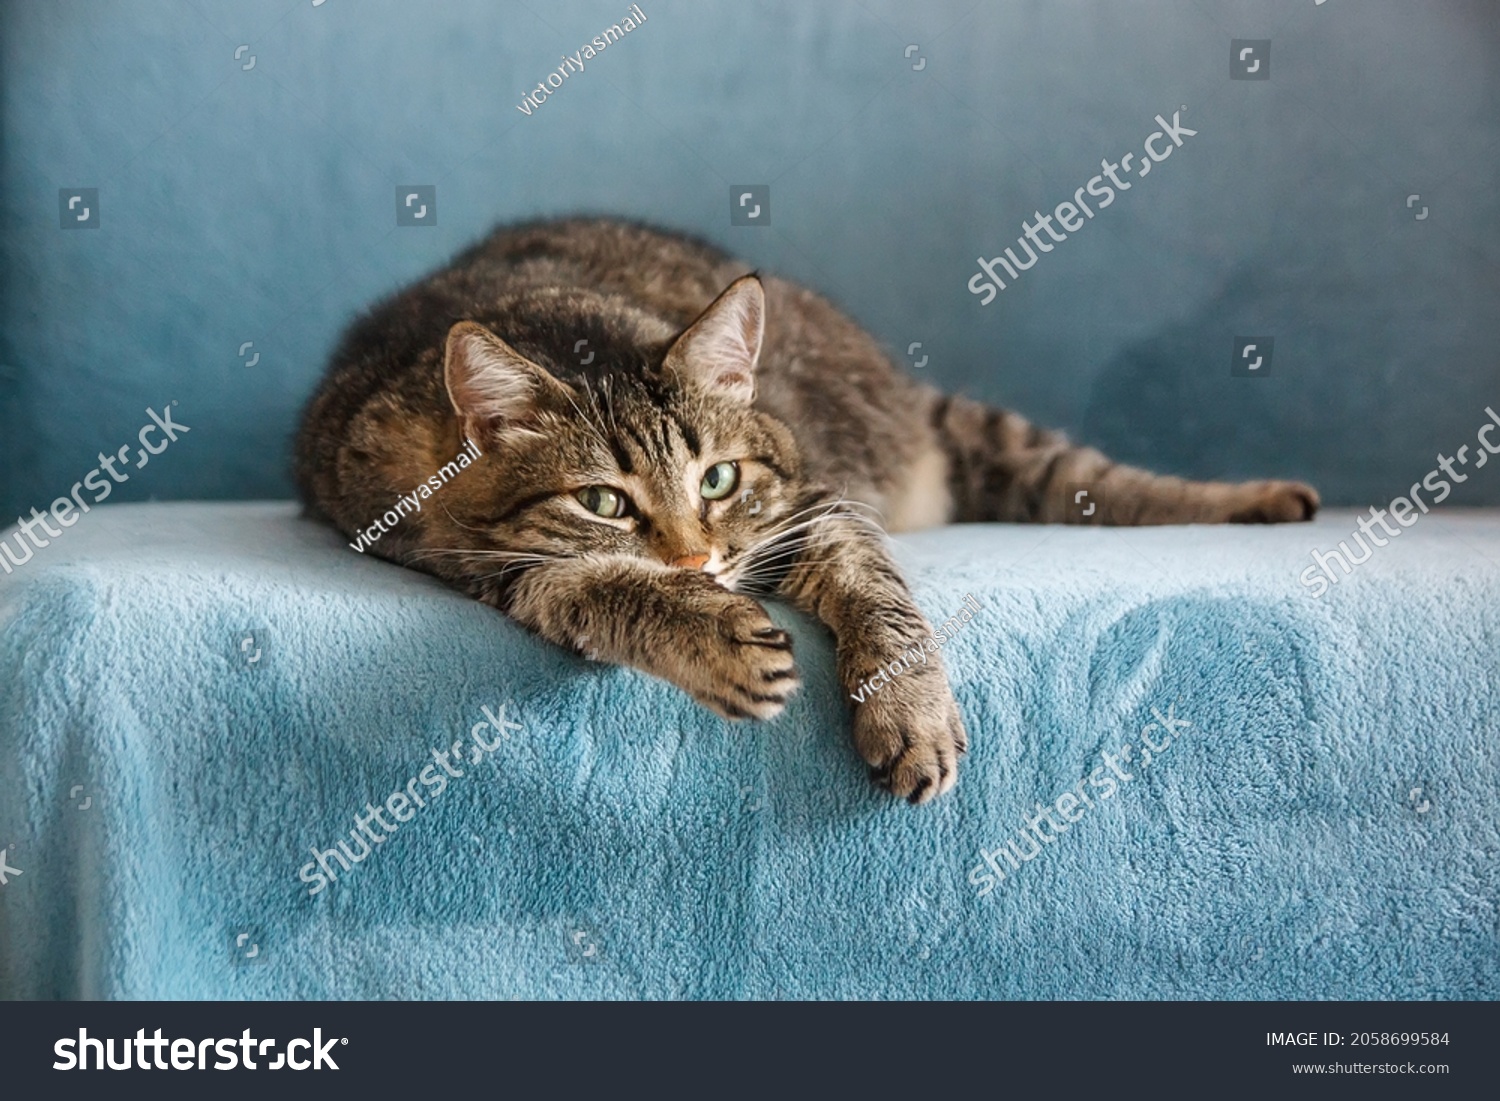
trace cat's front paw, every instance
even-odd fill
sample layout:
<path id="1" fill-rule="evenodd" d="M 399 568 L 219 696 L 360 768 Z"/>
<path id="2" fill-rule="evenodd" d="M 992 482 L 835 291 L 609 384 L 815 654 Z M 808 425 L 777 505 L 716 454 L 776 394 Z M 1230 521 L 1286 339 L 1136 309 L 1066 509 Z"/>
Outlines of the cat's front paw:
<path id="1" fill-rule="evenodd" d="M 1300 482 L 1278 481 L 1265 481 L 1246 484 L 1240 487 L 1244 498 L 1234 504 L 1233 510 L 1227 518 L 1230 523 L 1273 523 L 1296 522 L 1311 520 L 1320 507 L 1320 497 L 1313 487 Z"/>
<path id="2" fill-rule="evenodd" d="M 967 751 L 967 736 L 958 708 L 943 673 L 933 670 L 925 674 L 915 672 L 897 677 L 856 707 L 853 724 L 855 746 L 871 769 L 872 780 L 915 806 L 951 789 L 957 781 L 958 757 Z"/>
<path id="3" fill-rule="evenodd" d="M 729 719 L 770 719 L 781 713 L 792 693 L 800 687 L 800 678 L 795 667 L 791 637 L 773 623 L 763 608 L 751 598 L 720 591 L 719 606 L 707 612 L 687 649 L 688 664 L 674 680 L 703 705 Z"/>

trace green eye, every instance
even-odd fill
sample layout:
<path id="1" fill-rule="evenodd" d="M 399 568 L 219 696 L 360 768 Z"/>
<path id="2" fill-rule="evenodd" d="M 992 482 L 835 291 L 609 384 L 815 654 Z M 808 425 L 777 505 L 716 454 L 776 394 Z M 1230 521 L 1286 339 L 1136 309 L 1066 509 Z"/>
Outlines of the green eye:
<path id="1" fill-rule="evenodd" d="M 590 486 L 576 492 L 575 497 L 586 509 L 595 514 L 607 518 L 619 518 L 625 514 L 627 507 L 627 498 L 616 490 L 603 486 Z"/>
<path id="2" fill-rule="evenodd" d="M 738 483 L 739 475 L 737 463 L 725 461 L 716 464 L 707 471 L 700 486 L 701 496 L 707 500 L 716 500 L 724 498 L 734 491 Z"/>

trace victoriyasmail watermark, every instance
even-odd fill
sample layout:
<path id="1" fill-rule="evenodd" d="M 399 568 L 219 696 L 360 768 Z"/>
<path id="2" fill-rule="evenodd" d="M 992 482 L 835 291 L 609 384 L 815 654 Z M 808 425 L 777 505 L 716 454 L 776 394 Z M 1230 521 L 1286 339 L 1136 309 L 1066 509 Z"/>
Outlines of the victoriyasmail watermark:
<path id="1" fill-rule="evenodd" d="M 473 440 L 466 439 L 463 451 L 453 460 L 447 463 L 409 494 L 400 498 L 395 506 L 368 527 L 359 532 L 357 540 L 349 544 L 351 548 L 360 553 L 399 523 L 402 518 L 421 511 L 421 502 L 428 498 L 462 470 L 482 456 Z"/>
<path id="2" fill-rule="evenodd" d="M 1137 769 L 1144 771 L 1171 746 L 1178 731 L 1193 725 L 1190 721 L 1177 718 L 1172 704 L 1165 716 L 1154 706 L 1151 713 L 1156 720 L 1141 729 L 1141 745 L 1127 744 L 1117 751 L 1101 753 L 1102 763 L 1072 787 L 1058 794 L 1050 804 L 1035 803 L 1036 815 L 1023 818 L 1023 827 L 993 850 L 979 850 L 982 862 L 969 871 L 968 881 L 978 889 L 977 898 L 987 895 L 1012 872 L 1039 856 L 1045 846 L 1056 842 L 1060 834 L 1082 819 L 1095 804 L 1112 798 L 1123 784 L 1131 782 L 1140 773 L 1125 771 L 1137 747 L 1141 750 Z M 1162 742 L 1153 741 L 1150 734 L 1158 729 L 1162 732 Z M 1002 857 L 1007 867 L 1000 865 Z"/>
<path id="3" fill-rule="evenodd" d="M 584 62 L 592 59 L 607 48 L 608 43 L 619 41 L 623 36 L 647 20 L 639 5 L 632 5 L 625 19 L 607 28 L 573 55 L 562 55 L 565 65 L 552 73 L 524 96 L 522 105 L 516 107 L 529 117 L 555 90 L 559 89 L 572 71 L 583 72 Z"/>
<path id="4" fill-rule="evenodd" d="M 113 491 L 115 485 L 128 481 L 129 474 L 115 468 L 117 464 L 128 467 L 131 444 L 127 443 L 110 455 L 98 454 L 99 465 L 72 486 L 70 494 L 56 499 L 48 511 L 61 529 L 77 524 L 82 514 L 90 512 L 90 502 L 85 502 L 82 490 L 92 491 L 92 504 L 102 503 Z M 30 520 L 18 517 L 15 536 L 16 552 L 12 551 L 8 538 L 0 538 L 0 568 L 7 574 L 31 559 L 35 551 L 46 547 L 63 533 L 47 523 L 47 515 L 32 507 Z M 149 407 L 146 412 L 151 422 L 141 428 L 135 441 L 140 444 L 134 469 L 145 468 L 151 457 L 159 455 L 178 439 L 177 432 L 187 433 L 191 428 L 172 420 L 172 407 L 175 401 L 168 404 L 165 414 L 159 414 Z M 156 447 L 147 439 L 152 432 L 161 434 Z M 35 530 L 40 525 L 47 537 L 39 536 Z M 109 481 L 100 472 L 108 472 Z"/>
<path id="5" fill-rule="evenodd" d="M 929 637 L 903 653 L 893 661 L 878 671 L 861 684 L 859 693 L 850 693 L 850 698 L 857 703 L 863 703 L 870 694 L 875 693 L 888 684 L 890 679 L 909 670 L 919 657 L 925 666 L 928 653 L 936 653 L 945 642 L 956 636 L 958 627 L 968 623 L 982 607 L 972 594 L 966 594 L 964 608 L 946 621 Z"/>
<path id="6" fill-rule="evenodd" d="M 473 744 L 466 752 L 462 739 L 445 748 L 431 750 L 432 761 L 389 795 L 379 806 L 367 802 L 363 816 L 356 813 L 350 839 L 359 849 L 357 854 L 342 838 L 336 842 L 337 847 L 320 850 L 315 844 L 309 849 L 315 859 L 299 868 L 299 880 L 310 885 L 309 896 L 318 894 L 339 877 L 331 862 L 336 861 L 344 873 L 349 872 L 399 829 L 401 823 L 412 821 L 417 811 L 442 795 L 453 779 L 461 778 L 466 774 L 458 765 L 476 765 L 521 726 L 506 719 L 503 704 L 497 717 L 486 705 L 480 709 L 486 717 L 471 728 L 470 734 Z M 496 735 L 489 741 L 480 735 L 489 726 Z M 395 822 L 387 822 L 383 812 L 388 812 Z"/>
<path id="7" fill-rule="evenodd" d="M 1101 172 L 1075 190 L 1072 200 L 1059 203 L 1051 214 L 1034 213 L 1035 225 L 1022 221 L 1023 235 L 1016 240 L 1028 257 L 1024 263 L 1009 246 L 1002 255 L 989 259 L 977 259 L 981 270 L 969 279 L 968 288 L 972 294 L 983 295 L 980 305 L 988 305 L 1007 285 L 995 268 L 1002 268 L 1012 281 L 1035 265 L 1041 253 L 1050 252 L 1071 233 L 1077 233 L 1095 213 L 1083 195 L 1093 196 L 1101 210 L 1113 204 L 1117 192 L 1127 191 L 1134 185 L 1120 176 L 1121 172 L 1129 173 L 1136 153 L 1126 153 L 1118 163 L 1101 159 Z M 1146 177 L 1154 164 L 1165 160 L 1184 143 L 1183 139 L 1198 133 L 1180 124 L 1180 110 L 1174 113 L 1170 124 L 1159 113 L 1154 120 L 1161 128 L 1147 137 L 1143 143 L 1144 155 L 1138 161 L 1137 177 Z M 1053 229 L 1053 219 L 1066 233 Z M 1041 238 L 1043 232 L 1052 243 Z"/>
<path id="8" fill-rule="evenodd" d="M 1375 549 L 1386 546 L 1430 510 L 1419 491 L 1424 490 L 1431 495 L 1431 504 L 1439 504 L 1451 494 L 1453 485 L 1467 481 L 1469 475 L 1456 469 L 1468 464 L 1470 447 L 1466 444 L 1459 447 L 1452 458 L 1438 452 L 1435 467 L 1419 482 L 1414 482 L 1406 495 L 1395 498 L 1383 509 L 1370 506 L 1369 515 L 1356 520 L 1360 531 L 1350 536 L 1364 554 L 1357 557 L 1347 541 L 1340 541 L 1338 550 L 1310 552 L 1314 565 L 1304 568 L 1298 579 L 1314 598 L 1320 597 L 1342 578 L 1331 569 L 1336 562 L 1345 577 L 1372 557 Z M 1483 469 L 1492 454 L 1500 454 L 1500 440 L 1491 444 L 1490 433 L 1500 426 L 1500 415 L 1488 405 L 1484 411 L 1491 420 L 1478 428 L 1473 470 Z M 1377 524 L 1388 538 L 1383 538 L 1371 529 Z M 1388 514 L 1399 527 L 1392 527 L 1386 520 Z"/>

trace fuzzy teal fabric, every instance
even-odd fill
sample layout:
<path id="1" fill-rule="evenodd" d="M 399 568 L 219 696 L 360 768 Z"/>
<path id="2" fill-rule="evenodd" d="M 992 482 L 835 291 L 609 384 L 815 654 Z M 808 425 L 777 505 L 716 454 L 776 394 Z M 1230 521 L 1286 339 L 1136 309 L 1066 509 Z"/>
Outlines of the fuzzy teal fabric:
<path id="1" fill-rule="evenodd" d="M 849 703 L 835 684 L 827 634 L 784 608 L 807 685 L 777 721 L 731 725 L 651 677 L 570 657 L 431 579 L 354 553 L 337 535 L 276 504 L 129 504 L 96 509 L 0 584 L 0 996 L 12 998 L 1494 998 L 1500 991 L 1500 513 L 1430 514 L 1316 599 L 1297 580 L 1312 552 L 1350 539 L 1352 513 L 1281 528 L 1104 529 L 974 526 L 901 537 L 896 549 L 930 620 L 947 620 L 971 593 L 982 609 L 943 649 L 973 745 L 954 793 L 917 809 L 872 790 L 848 740 Z M 328 852 L 376 802 L 388 804 L 368 854 L 319 888 L 315 852 Z"/>

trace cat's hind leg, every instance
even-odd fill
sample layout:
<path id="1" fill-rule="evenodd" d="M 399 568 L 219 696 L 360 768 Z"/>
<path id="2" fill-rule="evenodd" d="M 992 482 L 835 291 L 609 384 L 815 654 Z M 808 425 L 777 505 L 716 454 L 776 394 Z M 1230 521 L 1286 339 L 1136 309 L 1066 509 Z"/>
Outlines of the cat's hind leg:
<path id="1" fill-rule="evenodd" d="M 952 522 L 998 521 L 1122 525 L 1205 523 L 1275 523 L 1311 520 L 1321 501 L 1312 486 L 1292 481 L 1206 482 L 1161 475 L 1114 462 L 1093 448 L 1073 446 L 1063 434 L 1037 427 L 1016 414 L 957 396 L 934 395 L 927 423 L 947 460 L 947 489 L 951 497 Z"/>

